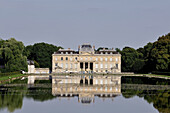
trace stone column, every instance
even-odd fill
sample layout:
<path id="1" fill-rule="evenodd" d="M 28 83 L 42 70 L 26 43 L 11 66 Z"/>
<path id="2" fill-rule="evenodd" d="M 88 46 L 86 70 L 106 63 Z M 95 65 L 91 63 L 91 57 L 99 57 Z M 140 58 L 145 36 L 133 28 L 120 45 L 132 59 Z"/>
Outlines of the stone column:
<path id="1" fill-rule="evenodd" d="M 88 62 L 88 71 L 90 71 L 90 62 Z"/>
<path id="2" fill-rule="evenodd" d="M 85 62 L 83 62 L 83 71 L 85 71 Z"/>
<path id="3" fill-rule="evenodd" d="M 93 62 L 93 72 L 97 71 L 95 70 L 96 66 L 95 68 L 95 62 Z"/>

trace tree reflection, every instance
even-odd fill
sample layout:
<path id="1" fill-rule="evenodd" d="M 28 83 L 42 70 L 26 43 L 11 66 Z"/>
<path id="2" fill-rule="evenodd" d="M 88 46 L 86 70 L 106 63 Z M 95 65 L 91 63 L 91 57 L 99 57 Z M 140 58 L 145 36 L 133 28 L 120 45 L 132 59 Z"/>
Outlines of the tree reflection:
<path id="1" fill-rule="evenodd" d="M 36 84 L 32 87 L 28 87 L 26 83 L 27 83 L 27 80 L 23 81 L 16 80 L 10 84 L 11 86 L 0 86 L 0 110 L 6 109 L 7 108 L 9 112 L 13 112 L 17 109 L 21 109 L 23 104 L 23 98 L 25 97 L 29 99 L 33 99 L 35 101 L 45 102 L 46 101 L 51 100 L 57 97 L 52 95 L 52 84 L 50 84 L 50 81 L 48 84 L 42 83 L 39 81 L 35 82 L 38 84 Z M 149 90 L 141 88 L 142 89 L 130 89 L 123 87 L 121 87 L 121 92 L 124 98 L 132 98 L 135 96 L 137 96 L 143 98 L 149 103 L 153 103 L 153 105 L 159 112 L 166 113 L 170 112 L 170 90 L 163 90 L 165 89 L 157 90 Z M 166 84 L 168 85 L 170 82 L 167 80 L 155 79 L 135 77 L 137 78 L 127 77 L 126 78 L 122 77 L 122 86 L 128 83 L 129 84 L 137 84 L 137 82 L 139 86 L 143 87 L 142 84 L 146 84 L 148 83 L 156 85 L 159 84 L 159 85 Z M 39 86 L 37 85 L 40 83 L 41 83 Z M 15 84 L 16 84 L 18 85 L 15 86 Z M 11 85 L 13 85 L 14 83 L 14 86 Z M 21 87 L 20 85 L 21 83 Z"/>
<path id="2" fill-rule="evenodd" d="M 24 94 L 25 96 L 24 92 L 20 92 L 16 91 L 20 89 L 18 89 L 14 89 L 16 90 L 12 90 L 8 91 L 10 90 L 4 91 L 1 90 L 0 93 L 0 110 L 5 109 L 3 108 L 7 108 L 9 110 L 7 111 L 14 112 L 15 109 L 20 109 L 22 108 L 23 100 Z"/>
<path id="3" fill-rule="evenodd" d="M 170 112 L 170 91 L 168 90 L 142 90 L 140 91 L 128 89 L 129 90 L 122 89 L 122 93 L 123 97 L 128 98 L 132 98 L 133 96 L 144 97 L 145 100 L 149 103 L 153 103 L 153 106 L 157 109 L 158 109 L 159 112 L 166 113 Z"/>

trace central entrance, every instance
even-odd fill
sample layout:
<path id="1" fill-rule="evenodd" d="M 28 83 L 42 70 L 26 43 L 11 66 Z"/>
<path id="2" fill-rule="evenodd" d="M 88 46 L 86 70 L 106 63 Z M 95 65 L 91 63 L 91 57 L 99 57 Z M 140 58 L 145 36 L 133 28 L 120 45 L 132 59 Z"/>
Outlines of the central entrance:
<path id="1" fill-rule="evenodd" d="M 80 62 L 80 69 L 83 71 L 93 71 L 93 62 Z"/>

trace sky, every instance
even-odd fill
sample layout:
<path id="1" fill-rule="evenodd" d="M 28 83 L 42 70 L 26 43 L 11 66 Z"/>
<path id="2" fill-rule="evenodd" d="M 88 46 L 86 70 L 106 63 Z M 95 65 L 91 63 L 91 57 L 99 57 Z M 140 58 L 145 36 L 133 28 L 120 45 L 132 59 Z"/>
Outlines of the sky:
<path id="1" fill-rule="evenodd" d="M 0 0 L 0 38 L 5 40 L 13 37 L 17 40 L 22 41 L 26 45 L 42 42 L 53 44 L 57 46 L 61 46 L 65 48 L 71 48 L 77 50 L 78 46 L 84 43 L 89 43 L 96 46 L 96 48 L 101 47 L 118 48 L 122 48 L 126 46 L 137 48 L 142 47 L 149 42 L 153 42 L 157 40 L 159 36 L 165 35 L 170 32 L 170 0 Z"/>

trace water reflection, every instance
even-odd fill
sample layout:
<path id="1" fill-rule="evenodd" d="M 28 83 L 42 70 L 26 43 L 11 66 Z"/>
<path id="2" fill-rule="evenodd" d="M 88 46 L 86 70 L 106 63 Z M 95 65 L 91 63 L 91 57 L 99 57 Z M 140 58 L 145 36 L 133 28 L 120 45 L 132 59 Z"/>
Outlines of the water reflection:
<path id="1" fill-rule="evenodd" d="M 150 82 L 156 81 L 158 82 L 154 82 L 158 85 L 148 84 L 142 84 L 143 79 L 143 78 L 134 77 L 134 78 L 123 77 L 123 78 L 119 76 L 96 76 L 98 77 L 92 76 L 54 76 L 51 81 L 46 79 L 38 80 L 34 79 L 34 84 L 27 84 L 29 80 L 23 80 L 25 81 L 17 80 L 9 84 L 5 84 L 0 86 L 0 112 L 2 111 L 3 113 L 3 109 L 8 108 L 8 111 L 13 112 L 17 109 L 24 109 L 23 107 L 23 103 L 24 97 L 28 98 L 29 99 L 33 99 L 34 101 L 45 102 L 48 100 L 57 99 L 71 98 L 76 97 L 78 102 L 80 102 L 80 105 L 87 104 L 93 104 L 91 103 L 98 104 L 95 99 L 102 98 L 108 98 L 109 100 L 113 100 L 118 97 L 125 99 L 133 99 L 134 96 L 142 97 L 149 103 L 153 103 L 153 105 L 159 112 L 163 112 L 167 113 L 170 112 L 170 89 L 169 85 L 160 85 L 163 84 L 169 84 L 169 80 L 165 81 L 166 80 L 160 80 L 150 79 L 149 78 Z M 136 82 L 132 81 L 135 79 L 135 81 L 140 81 L 140 84 L 137 85 Z M 47 84 L 47 82 L 52 82 L 52 84 L 50 83 Z M 148 78 L 144 78 L 145 81 Z"/>

